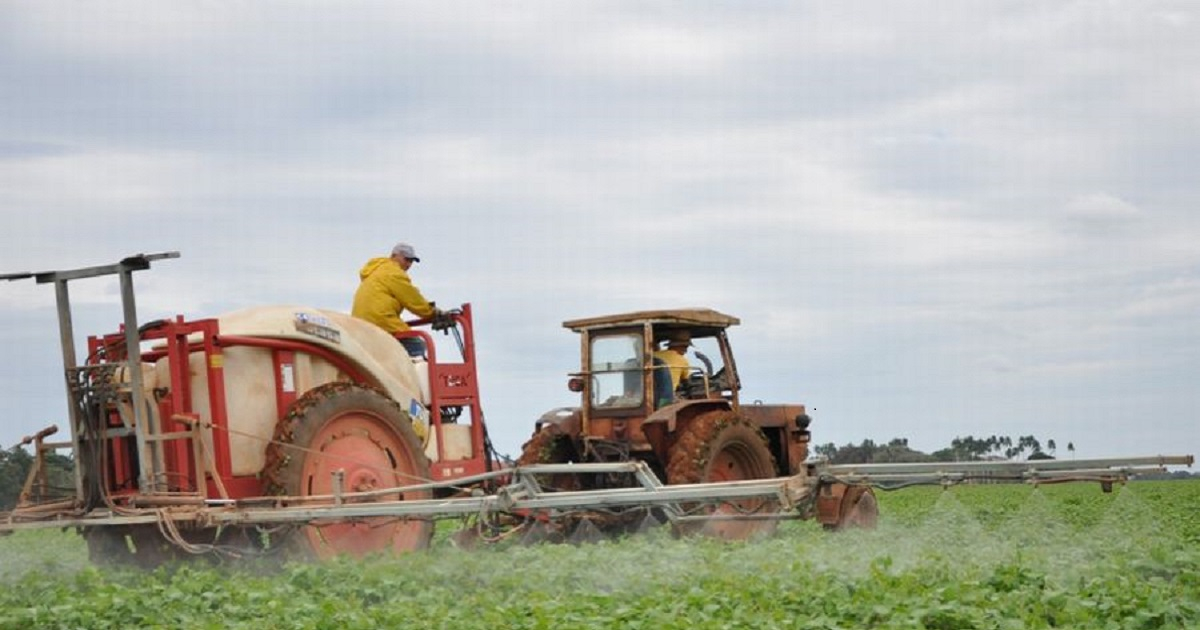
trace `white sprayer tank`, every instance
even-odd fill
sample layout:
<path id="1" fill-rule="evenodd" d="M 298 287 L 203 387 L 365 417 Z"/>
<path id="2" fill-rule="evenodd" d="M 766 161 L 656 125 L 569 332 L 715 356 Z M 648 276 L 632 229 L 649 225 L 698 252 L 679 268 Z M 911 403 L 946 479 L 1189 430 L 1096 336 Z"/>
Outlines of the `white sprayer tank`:
<path id="1" fill-rule="evenodd" d="M 377 382 L 385 392 L 412 416 L 417 434 L 429 445 L 428 414 L 429 394 L 427 365 L 422 361 L 413 361 L 403 347 L 390 335 L 374 325 L 339 312 L 296 306 L 261 306 L 229 313 L 218 318 L 221 335 L 293 340 L 322 346 L 341 356 L 357 370 Z M 229 441 L 234 475 L 250 475 L 261 471 L 265 463 L 265 452 L 282 412 L 277 410 L 275 366 L 272 349 L 247 346 L 224 347 L 222 366 L 230 434 Z M 293 367 L 283 369 L 279 377 L 284 390 L 300 396 L 314 387 L 347 377 L 326 359 L 306 353 L 296 353 Z M 194 408 L 204 421 L 211 420 L 203 353 L 197 352 L 190 356 L 190 373 Z M 170 383 L 168 360 L 162 358 L 154 366 L 155 382 Z M 205 440 L 212 446 L 210 431 Z"/>

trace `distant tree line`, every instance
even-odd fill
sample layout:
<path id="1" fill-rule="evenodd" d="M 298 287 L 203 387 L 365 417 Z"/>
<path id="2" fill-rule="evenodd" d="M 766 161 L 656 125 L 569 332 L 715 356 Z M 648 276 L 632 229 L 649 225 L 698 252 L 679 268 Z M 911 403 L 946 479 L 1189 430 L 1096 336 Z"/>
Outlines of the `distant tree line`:
<path id="1" fill-rule="evenodd" d="M 1044 460 L 1056 458 L 1057 444 L 1053 438 L 1044 442 L 1031 435 L 1019 437 L 1015 440 L 1007 436 L 992 436 L 984 438 L 970 436 L 954 438 L 948 447 L 927 453 L 910 448 L 907 438 L 894 438 L 886 443 L 878 444 L 868 438 L 857 444 L 847 444 L 839 447 L 832 443 L 817 445 L 813 448 L 815 454 L 826 458 L 833 464 L 941 462 L 998 460 Z M 1165 479 L 1185 479 L 1200 475 L 1181 470 L 1166 472 L 1142 474 L 1137 477 L 1144 480 Z M 1065 450 L 1073 455 L 1075 451 L 1074 442 L 1068 442 Z"/>
<path id="2" fill-rule="evenodd" d="M 1053 438 L 1043 442 L 1033 435 L 1021 436 L 1015 439 L 1008 436 L 993 435 L 985 438 L 977 438 L 973 436 L 955 437 L 948 447 L 927 453 L 910 448 L 907 438 L 894 438 L 886 443 L 878 444 L 868 438 L 859 444 L 848 444 L 839 447 L 831 443 L 814 446 L 814 452 L 834 463 L 895 463 L 953 461 L 1013 460 L 1020 459 L 1036 460 L 1055 459 L 1058 445 Z M 1073 442 L 1069 442 L 1066 447 L 1067 452 L 1074 453 L 1075 449 Z"/>

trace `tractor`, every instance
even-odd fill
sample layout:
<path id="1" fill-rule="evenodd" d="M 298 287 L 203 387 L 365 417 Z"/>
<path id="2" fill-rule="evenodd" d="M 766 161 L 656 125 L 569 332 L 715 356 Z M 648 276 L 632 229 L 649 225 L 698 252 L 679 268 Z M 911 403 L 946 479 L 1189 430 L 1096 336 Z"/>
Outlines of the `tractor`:
<path id="1" fill-rule="evenodd" d="M 570 375 L 567 388 L 582 395 L 579 407 L 553 409 L 537 420 L 532 438 L 523 447 L 518 465 L 642 461 L 669 485 L 814 475 L 808 456 L 811 418 L 802 404 L 744 404 L 740 397 L 741 384 L 727 332 L 740 319 L 706 308 L 683 309 L 643 311 L 565 321 L 564 326 L 580 335 L 581 370 Z M 830 529 L 874 525 L 878 512 L 875 496 L 869 487 L 836 483 L 822 483 L 808 514 Z M 703 524 L 703 531 L 723 538 L 742 538 L 771 528 L 778 521 L 767 517 L 779 507 L 766 500 L 747 500 L 708 508 L 719 515 Z M 546 486 L 563 491 L 593 490 L 629 484 L 627 477 L 602 475 L 558 475 L 544 479 Z M 699 363 L 673 379 L 662 347 L 681 339 Z"/>

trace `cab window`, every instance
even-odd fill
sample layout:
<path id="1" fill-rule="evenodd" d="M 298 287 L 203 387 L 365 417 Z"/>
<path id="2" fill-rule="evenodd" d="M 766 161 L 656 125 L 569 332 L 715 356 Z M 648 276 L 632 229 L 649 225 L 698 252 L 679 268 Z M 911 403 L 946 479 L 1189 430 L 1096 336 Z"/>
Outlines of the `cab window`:
<path id="1" fill-rule="evenodd" d="M 590 351 L 591 402 L 594 407 L 608 409 L 638 407 L 642 405 L 644 396 L 643 387 L 642 338 L 640 334 L 632 333 L 596 337 L 592 339 Z"/>

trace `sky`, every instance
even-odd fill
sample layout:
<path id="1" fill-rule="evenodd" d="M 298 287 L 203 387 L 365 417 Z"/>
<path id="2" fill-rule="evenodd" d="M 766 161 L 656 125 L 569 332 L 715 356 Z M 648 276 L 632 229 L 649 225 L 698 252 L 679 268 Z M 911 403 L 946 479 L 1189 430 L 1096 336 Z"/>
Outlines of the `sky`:
<path id="1" fill-rule="evenodd" d="M 412 278 L 440 307 L 473 304 L 484 411 L 497 449 L 514 456 L 544 410 L 578 403 L 565 381 L 578 366 L 578 342 L 564 320 L 631 310 L 705 306 L 742 320 L 730 333 L 747 401 L 806 403 L 816 444 L 906 438 L 918 450 L 943 449 L 955 436 L 1033 435 L 1081 458 L 1200 453 L 1200 71 L 1200 5 L 1184 1 L 942 2 L 78 2 L 15 0 L 0 5 L 0 273 L 102 266 L 136 253 L 179 251 L 134 277 L 141 320 L 181 315 L 195 319 L 262 304 L 302 304 L 347 311 L 361 264 L 402 240 L 413 244 L 421 257 Z M 67 427 L 53 289 L 27 280 L 0 284 L 0 447 L 50 424 Z M 121 317 L 115 278 L 73 283 L 77 335 L 114 331 Z"/>

